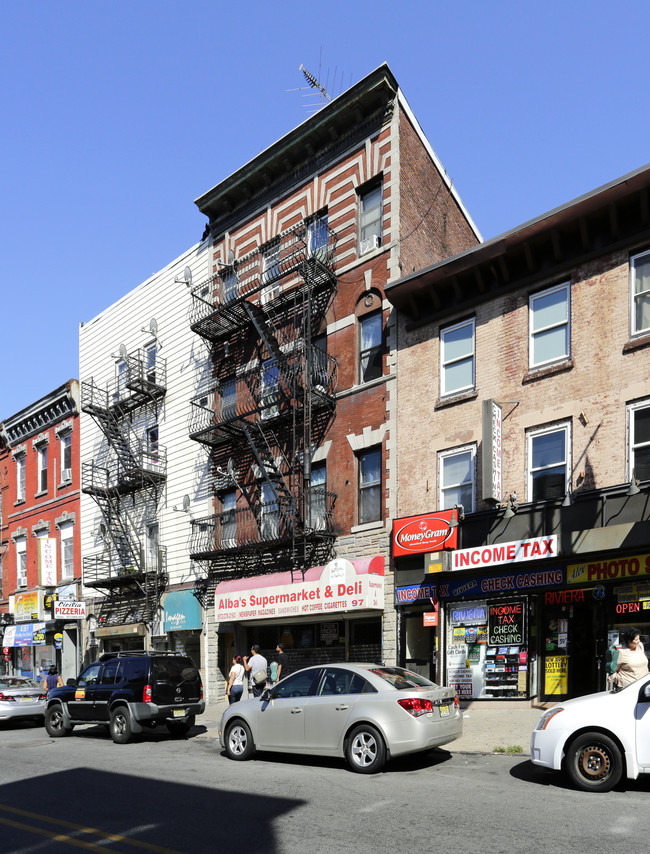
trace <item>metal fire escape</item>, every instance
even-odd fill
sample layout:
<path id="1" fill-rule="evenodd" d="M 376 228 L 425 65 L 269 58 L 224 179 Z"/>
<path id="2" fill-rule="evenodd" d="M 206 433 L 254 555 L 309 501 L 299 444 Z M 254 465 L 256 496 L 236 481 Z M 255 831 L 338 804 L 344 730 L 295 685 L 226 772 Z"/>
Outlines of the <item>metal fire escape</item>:
<path id="1" fill-rule="evenodd" d="M 101 552 L 83 558 L 84 584 L 105 594 L 98 617 L 99 626 L 152 621 L 167 581 L 165 551 L 156 544 L 154 548 L 145 549 L 146 526 L 155 520 L 159 501 L 166 479 L 166 450 L 156 441 L 159 408 L 166 392 L 166 364 L 153 350 L 138 350 L 130 355 L 122 346 L 117 376 L 106 388 L 99 387 L 92 378 L 81 383 L 81 410 L 93 417 L 105 440 L 90 460 L 82 461 L 82 490 L 93 498 L 101 510 L 103 521 L 100 527 Z"/>
<path id="2" fill-rule="evenodd" d="M 191 329 L 209 343 L 214 385 L 191 400 L 189 436 L 209 449 L 214 491 L 221 511 L 191 522 L 190 556 L 207 567 L 206 581 L 278 570 L 301 570 L 327 561 L 332 553 L 334 534 L 333 512 L 335 495 L 311 481 L 313 452 L 319 447 L 335 414 L 337 365 L 317 336 L 338 287 L 335 269 L 335 234 L 328 228 L 326 214 L 304 221 L 238 261 L 234 259 L 216 275 L 192 290 Z"/>

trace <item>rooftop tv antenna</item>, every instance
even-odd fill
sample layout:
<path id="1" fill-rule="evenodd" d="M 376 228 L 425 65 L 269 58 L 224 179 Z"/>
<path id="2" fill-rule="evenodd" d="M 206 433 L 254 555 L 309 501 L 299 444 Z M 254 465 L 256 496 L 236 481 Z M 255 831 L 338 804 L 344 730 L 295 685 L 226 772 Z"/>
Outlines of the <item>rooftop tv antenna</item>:
<path id="1" fill-rule="evenodd" d="M 322 86 L 313 74 L 311 74 L 301 63 L 299 69 L 303 74 L 310 88 L 314 88 L 319 90 L 324 97 L 329 101 L 333 100 L 328 93 L 323 85 Z"/>

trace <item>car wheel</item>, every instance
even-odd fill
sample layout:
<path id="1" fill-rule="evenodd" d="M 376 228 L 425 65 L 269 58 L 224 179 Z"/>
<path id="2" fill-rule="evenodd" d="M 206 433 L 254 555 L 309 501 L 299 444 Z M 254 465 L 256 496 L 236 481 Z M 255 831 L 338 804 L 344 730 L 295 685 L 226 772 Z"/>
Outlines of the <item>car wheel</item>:
<path id="1" fill-rule="evenodd" d="M 364 724 L 356 727 L 351 731 L 347 740 L 345 752 L 347 761 L 352 770 L 359 773 L 376 773 L 382 769 L 386 761 L 386 749 L 383 739 L 378 731 L 373 726 Z"/>
<path id="2" fill-rule="evenodd" d="M 586 791 L 601 792 L 609 791 L 620 781 L 623 771 L 623 763 L 620 749 L 610 737 L 600 733 L 585 733 L 577 738 L 568 748 L 565 761 L 566 772 L 573 783 L 579 788 Z"/>
<path id="3" fill-rule="evenodd" d="M 125 744 L 131 739 L 132 731 L 129 712 L 126 707 L 120 706 L 111 712 L 109 725 L 111 738 L 115 744 Z"/>
<path id="4" fill-rule="evenodd" d="M 188 734 L 194 725 L 195 723 L 195 715 L 190 715 L 186 720 L 178 722 L 170 722 L 166 724 L 169 733 L 174 737 L 182 737 Z"/>
<path id="5" fill-rule="evenodd" d="M 251 732 L 248 724 L 241 720 L 238 720 L 228 725 L 225 735 L 225 749 L 229 758 L 240 761 L 249 759 L 255 750 Z"/>
<path id="6" fill-rule="evenodd" d="M 65 720 L 62 709 L 60 705 L 56 705 L 48 708 L 45 713 L 44 722 L 46 730 L 49 736 L 53 738 L 61 737 L 69 735 L 72 731 L 72 726 L 66 727 Z"/>

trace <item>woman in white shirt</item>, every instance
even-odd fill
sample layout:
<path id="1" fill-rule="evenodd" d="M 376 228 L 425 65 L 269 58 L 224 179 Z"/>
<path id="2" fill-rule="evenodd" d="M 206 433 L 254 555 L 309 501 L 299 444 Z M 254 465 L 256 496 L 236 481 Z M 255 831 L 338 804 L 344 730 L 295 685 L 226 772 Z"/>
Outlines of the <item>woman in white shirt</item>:
<path id="1" fill-rule="evenodd" d="M 617 661 L 617 670 L 613 677 L 616 685 L 620 688 L 625 687 L 648 673 L 648 662 L 643 645 L 640 640 L 639 629 L 631 628 L 623 631 L 623 639 L 627 645 L 619 651 Z"/>
<path id="2" fill-rule="evenodd" d="M 232 666 L 229 675 L 229 681 L 226 690 L 226 695 L 229 700 L 229 704 L 237 702 L 241 699 L 243 692 L 243 682 L 245 674 L 245 670 L 242 663 L 242 659 L 240 655 L 235 655 L 232 660 Z"/>

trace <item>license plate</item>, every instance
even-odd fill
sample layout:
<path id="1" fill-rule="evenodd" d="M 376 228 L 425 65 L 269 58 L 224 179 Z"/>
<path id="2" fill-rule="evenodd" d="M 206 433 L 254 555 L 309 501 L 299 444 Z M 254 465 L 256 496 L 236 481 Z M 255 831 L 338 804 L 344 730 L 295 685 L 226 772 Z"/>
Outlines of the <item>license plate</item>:
<path id="1" fill-rule="evenodd" d="M 443 717 L 449 716 L 450 712 L 450 706 L 448 705 L 444 705 L 440 706 L 440 716 Z"/>
<path id="2" fill-rule="evenodd" d="M 186 709 L 174 709 L 173 712 L 173 716 L 176 717 L 185 717 L 186 713 Z"/>
<path id="3" fill-rule="evenodd" d="M 35 701 L 35 698 L 27 696 L 23 696 L 21 699 L 23 703 L 31 703 Z"/>

